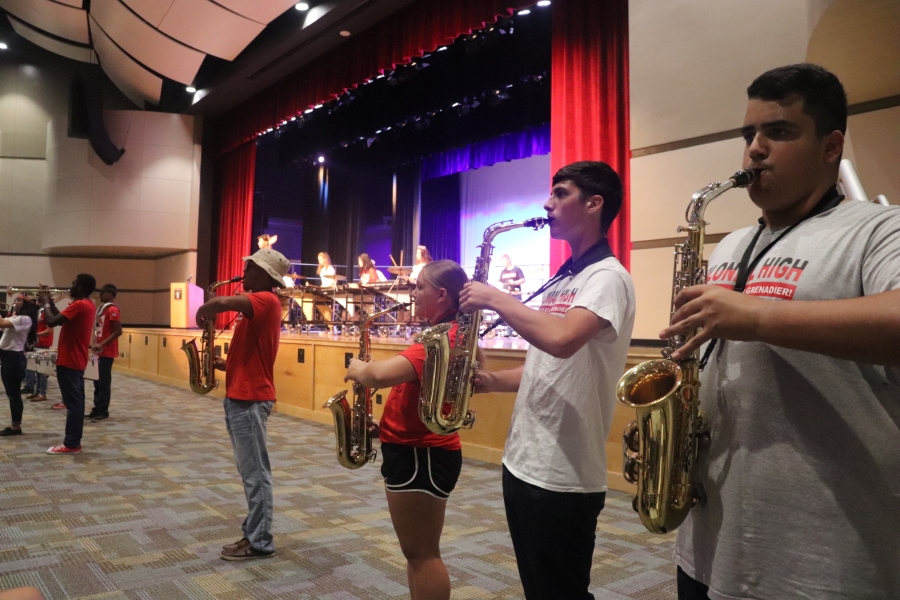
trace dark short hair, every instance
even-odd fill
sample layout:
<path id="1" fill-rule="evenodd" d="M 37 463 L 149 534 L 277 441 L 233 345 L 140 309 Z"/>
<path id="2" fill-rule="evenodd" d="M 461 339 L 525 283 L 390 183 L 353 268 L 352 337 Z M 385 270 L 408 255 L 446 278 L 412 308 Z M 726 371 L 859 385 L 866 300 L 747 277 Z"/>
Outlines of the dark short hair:
<path id="1" fill-rule="evenodd" d="M 605 234 L 621 209 L 623 196 L 623 187 L 620 177 L 607 163 L 598 161 L 579 161 L 565 166 L 558 170 L 551 181 L 554 186 L 561 182 L 570 181 L 580 190 L 582 199 L 597 195 L 603 197 L 603 205 L 601 211 L 601 232 Z"/>
<path id="2" fill-rule="evenodd" d="M 104 293 L 104 292 L 112 294 L 113 296 L 117 296 L 117 287 L 113 284 L 108 283 L 102 286 L 99 291 L 100 293 Z"/>
<path id="3" fill-rule="evenodd" d="M 839 79 L 833 73 L 815 64 L 801 63 L 772 69 L 757 77 L 747 89 L 748 99 L 758 99 L 766 101 L 782 101 L 793 95 L 798 95 L 803 101 L 803 112 L 814 119 L 817 136 L 822 137 L 836 130 L 845 133 L 847 126 L 847 100 L 845 90 Z"/>
<path id="4" fill-rule="evenodd" d="M 91 274 L 78 274 L 75 278 L 76 285 L 80 288 L 85 297 L 89 296 L 96 290 L 96 279 Z"/>

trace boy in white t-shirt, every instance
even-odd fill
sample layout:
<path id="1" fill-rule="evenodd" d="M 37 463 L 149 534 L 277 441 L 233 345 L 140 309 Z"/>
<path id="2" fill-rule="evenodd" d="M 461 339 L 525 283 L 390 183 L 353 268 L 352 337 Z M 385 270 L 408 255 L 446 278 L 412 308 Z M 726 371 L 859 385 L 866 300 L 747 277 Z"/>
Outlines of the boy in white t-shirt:
<path id="1" fill-rule="evenodd" d="M 568 242 L 572 255 L 545 288 L 540 310 L 533 310 L 501 290 L 479 283 L 468 283 L 460 297 L 461 310 L 494 309 L 530 346 L 522 368 L 496 372 L 478 372 L 475 392 L 518 392 L 503 457 L 503 490 L 507 516 L 525 596 L 528 600 L 564 598 L 568 600 L 594 598 L 588 591 L 597 518 L 604 505 L 607 486 L 605 446 L 616 402 L 615 386 L 624 369 L 636 311 L 632 278 L 612 254 L 605 236 L 622 203 L 622 184 L 617 174 L 606 163 L 585 161 L 566 165 L 554 175 L 551 196 L 545 204 L 552 238 Z"/>

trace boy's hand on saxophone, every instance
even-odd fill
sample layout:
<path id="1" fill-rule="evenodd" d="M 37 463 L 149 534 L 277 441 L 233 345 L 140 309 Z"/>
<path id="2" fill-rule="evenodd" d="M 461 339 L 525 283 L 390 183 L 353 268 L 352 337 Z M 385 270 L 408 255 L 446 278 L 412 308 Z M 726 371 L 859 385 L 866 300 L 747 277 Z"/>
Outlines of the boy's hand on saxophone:
<path id="1" fill-rule="evenodd" d="M 704 343 L 714 338 L 738 341 L 753 341 L 758 339 L 759 324 L 763 319 L 763 312 L 773 306 L 773 302 L 725 289 L 715 285 L 699 285 L 685 288 L 676 296 L 674 303 L 676 310 L 670 326 L 660 332 L 660 338 L 665 340 L 678 335 L 689 335 L 698 332 L 671 356 L 673 360 L 681 360 L 690 356 Z"/>

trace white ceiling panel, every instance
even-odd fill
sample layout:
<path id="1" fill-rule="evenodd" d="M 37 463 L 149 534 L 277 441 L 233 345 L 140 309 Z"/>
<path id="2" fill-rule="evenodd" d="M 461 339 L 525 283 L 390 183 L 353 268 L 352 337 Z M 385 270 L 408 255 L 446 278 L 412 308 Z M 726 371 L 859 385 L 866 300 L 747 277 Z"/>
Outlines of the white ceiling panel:
<path id="1" fill-rule="evenodd" d="M 86 11 L 68 6 L 49 0 L 0 0 L 0 7 L 29 25 L 59 37 L 86 45 L 90 43 L 88 32 L 87 15 Z"/>
<path id="2" fill-rule="evenodd" d="M 213 0 L 218 4 L 232 11 L 250 19 L 263 24 L 267 24 L 295 5 L 296 0 L 268 0 L 264 1 L 256 0 Z"/>
<path id="3" fill-rule="evenodd" d="M 155 27 L 158 27 L 175 0 L 123 0 L 123 2 L 143 19 Z"/>
<path id="4" fill-rule="evenodd" d="M 158 28 L 168 35 L 194 48 L 223 59 L 232 60 L 264 29 L 264 25 L 243 17 L 208 0 L 175 0 L 163 19 Z"/>
<path id="5" fill-rule="evenodd" d="M 80 9 L 84 8 L 84 0 L 52 0 L 58 3 Z"/>
<path id="6" fill-rule="evenodd" d="M 157 105 L 159 104 L 162 86 L 162 79 L 153 74 L 131 58 L 115 44 L 99 26 L 95 20 L 91 19 L 91 32 L 95 50 L 100 59 L 101 65 L 106 73 L 122 92 L 139 106 L 143 108 L 145 100 Z"/>
<path id="7" fill-rule="evenodd" d="M 116 41 L 118 46 L 136 60 L 155 72 L 185 84 L 191 84 L 206 55 L 180 43 L 163 34 L 137 16 L 118 0 L 91 0 L 91 16 L 109 37 Z"/>
<path id="8" fill-rule="evenodd" d="M 96 63 L 96 57 L 94 53 L 91 49 L 86 47 L 68 43 L 46 35 L 9 15 L 7 16 L 16 33 L 33 43 L 47 50 L 68 58 L 83 62 L 92 63 Z"/>

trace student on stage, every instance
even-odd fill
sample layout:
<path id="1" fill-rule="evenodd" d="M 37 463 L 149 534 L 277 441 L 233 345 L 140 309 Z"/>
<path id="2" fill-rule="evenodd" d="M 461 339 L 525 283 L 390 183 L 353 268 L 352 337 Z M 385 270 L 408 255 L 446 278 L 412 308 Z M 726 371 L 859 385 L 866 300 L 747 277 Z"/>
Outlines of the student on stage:
<path id="1" fill-rule="evenodd" d="M 459 434 L 439 435 L 429 432 L 418 416 L 418 405 L 425 350 L 423 344 L 414 344 L 392 359 L 367 362 L 352 359 L 345 380 L 352 380 L 373 388 L 392 388 L 385 404 L 384 414 L 374 434 L 381 438 L 382 469 L 391 519 L 407 564 L 407 575 L 412 600 L 447 600 L 450 596 L 450 579 L 440 554 L 440 541 L 447 499 L 455 486 L 461 470 L 462 458 Z M 443 260 L 427 264 L 421 272 L 413 293 L 417 317 L 432 324 L 453 322 L 449 334 L 452 345 L 457 328 L 455 323 L 459 294 L 468 278 L 462 268 L 453 261 Z"/>
<path id="2" fill-rule="evenodd" d="M 360 285 L 363 286 L 370 285 L 377 282 L 386 281 L 386 277 L 381 271 L 377 269 L 368 254 L 364 253 L 359 255 L 358 259 L 358 263 L 360 275 Z"/>
<path id="3" fill-rule="evenodd" d="M 504 290 L 514 298 L 520 301 L 522 296 L 521 290 L 521 286 L 526 280 L 523 271 L 512 263 L 509 255 L 505 254 L 500 257 L 500 261 L 503 267 L 500 276 L 500 280 Z"/>
<path id="4" fill-rule="evenodd" d="M 419 274 L 424 266 L 433 260 L 427 247 L 423 245 L 417 245 L 416 252 L 415 262 L 412 269 L 412 273 L 408 276 L 411 283 L 415 283 Z"/>
<path id="5" fill-rule="evenodd" d="M 336 282 L 335 276 L 336 272 L 331 260 L 329 253 L 323 251 L 317 255 L 318 265 L 316 272 L 320 279 L 320 286 L 324 288 L 331 288 L 335 286 Z"/>

